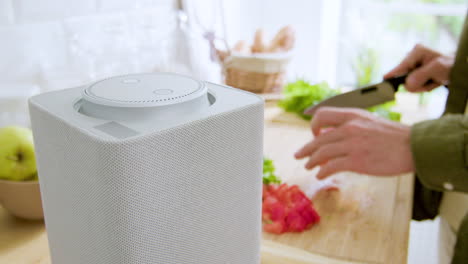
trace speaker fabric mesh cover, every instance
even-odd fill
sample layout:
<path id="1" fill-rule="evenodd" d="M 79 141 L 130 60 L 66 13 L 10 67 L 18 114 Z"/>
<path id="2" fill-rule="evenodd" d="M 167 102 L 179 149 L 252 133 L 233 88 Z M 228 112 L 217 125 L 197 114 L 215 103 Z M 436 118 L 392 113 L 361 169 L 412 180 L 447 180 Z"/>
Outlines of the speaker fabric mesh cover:
<path id="1" fill-rule="evenodd" d="M 104 140 L 72 125 L 34 104 L 30 105 L 43 203 L 52 259 L 54 264 L 124 264 L 162 263 L 167 264 L 219 264 L 223 263 L 242 264 L 260 264 L 259 250 L 261 237 L 261 210 L 263 138 L 263 104 L 259 103 L 165 130 L 123 140 Z"/>

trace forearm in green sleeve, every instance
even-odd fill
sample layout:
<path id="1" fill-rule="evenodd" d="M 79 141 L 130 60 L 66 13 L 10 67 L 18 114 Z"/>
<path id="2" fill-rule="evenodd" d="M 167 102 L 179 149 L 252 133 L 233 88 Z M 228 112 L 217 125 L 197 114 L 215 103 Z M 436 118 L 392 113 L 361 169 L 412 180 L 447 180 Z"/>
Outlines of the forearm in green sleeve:
<path id="1" fill-rule="evenodd" d="M 459 114 L 455 115 L 451 114 L 436 120 L 426 121 L 413 125 L 411 133 L 411 146 L 415 165 L 416 175 L 425 186 L 431 189 L 442 191 L 451 191 L 468 192 L 468 117 Z"/>

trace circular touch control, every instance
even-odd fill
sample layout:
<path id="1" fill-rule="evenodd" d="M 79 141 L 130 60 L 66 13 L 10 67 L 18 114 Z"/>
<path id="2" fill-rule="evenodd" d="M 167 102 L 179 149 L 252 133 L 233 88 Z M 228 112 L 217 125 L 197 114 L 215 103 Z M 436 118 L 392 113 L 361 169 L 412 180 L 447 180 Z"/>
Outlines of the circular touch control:
<path id="1" fill-rule="evenodd" d="M 83 90 L 83 99 L 92 103 L 100 105 L 118 107 L 142 107 L 163 106 L 177 104 L 193 100 L 202 96 L 207 96 L 207 88 L 204 83 L 188 77 L 170 73 L 153 73 L 149 74 L 138 74 L 114 77 L 102 80 L 91 85 Z"/>

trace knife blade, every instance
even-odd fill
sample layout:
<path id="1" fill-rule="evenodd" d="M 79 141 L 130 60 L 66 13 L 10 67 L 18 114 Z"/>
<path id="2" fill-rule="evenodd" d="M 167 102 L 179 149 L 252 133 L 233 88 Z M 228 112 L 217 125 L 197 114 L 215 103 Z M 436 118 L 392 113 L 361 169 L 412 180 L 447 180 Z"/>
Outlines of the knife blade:
<path id="1" fill-rule="evenodd" d="M 384 80 L 380 83 L 368 86 L 334 96 L 311 106 L 304 111 L 303 113 L 307 115 L 313 115 L 317 110 L 319 108 L 323 106 L 348 107 L 366 108 L 381 104 L 395 99 L 395 95 L 400 85 L 405 83 L 407 75 L 403 75 Z"/>

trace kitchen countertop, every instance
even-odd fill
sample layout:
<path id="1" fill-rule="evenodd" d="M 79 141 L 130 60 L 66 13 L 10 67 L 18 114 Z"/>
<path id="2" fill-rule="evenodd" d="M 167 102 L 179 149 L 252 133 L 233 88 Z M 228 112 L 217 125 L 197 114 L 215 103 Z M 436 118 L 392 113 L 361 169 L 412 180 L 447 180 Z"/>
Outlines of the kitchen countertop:
<path id="1" fill-rule="evenodd" d="M 383 245 L 388 242 L 388 247 L 382 247 L 382 255 L 393 257 L 387 261 L 386 256 L 384 262 L 361 261 L 358 257 L 348 258 L 341 256 L 335 259 L 333 244 L 330 244 L 333 239 L 328 238 L 325 244 L 316 232 L 312 230 L 310 236 L 312 243 L 317 243 L 317 247 L 297 246 L 301 243 L 290 242 L 295 236 L 287 236 L 276 238 L 269 235 L 264 236 L 262 247 L 262 264 L 269 264 L 277 263 L 298 264 L 327 263 L 333 264 L 350 263 L 406 263 L 409 227 L 411 215 L 412 193 L 412 176 L 408 175 L 388 182 L 392 187 L 387 190 L 387 195 L 390 193 L 396 202 L 391 204 L 390 213 L 393 218 L 387 237 L 381 235 L 374 237 L 368 236 L 360 238 L 355 243 L 365 245 L 370 244 Z M 11 216 L 0 206 L 0 263 L 37 264 L 50 264 L 46 230 L 42 221 L 34 222 L 19 220 Z M 275 107 L 267 107 L 266 116 L 267 123 L 266 128 L 266 143 L 268 144 L 268 137 L 276 136 L 278 127 L 284 125 L 284 119 Z M 270 153 L 278 159 L 274 159 L 276 164 L 283 164 L 278 172 L 285 171 L 289 166 L 297 171 L 298 166 L 292 158 L 287 161 L 279 161 L 283 154 Z M 299 135 L 304 135 L 306 127 L 298 128 L 305 124 L 297 120 L 286 125 L 290 132 L 301 131 Z M 345 254 L 352 251 L 352 245 L 339 245 L 348 249 L 341 248 L 338 253 Z M 387 215 L 388 208 L 380 208 L 382 215 Z M 301 240 L 307 241 L 307 234 L 300 236 Z M 327 248 L 333 249 L 328 255 Z M 297 128 L 294 124 L 296 121 Z M 278 152 L 282 151 L 281 147 Z"/>

